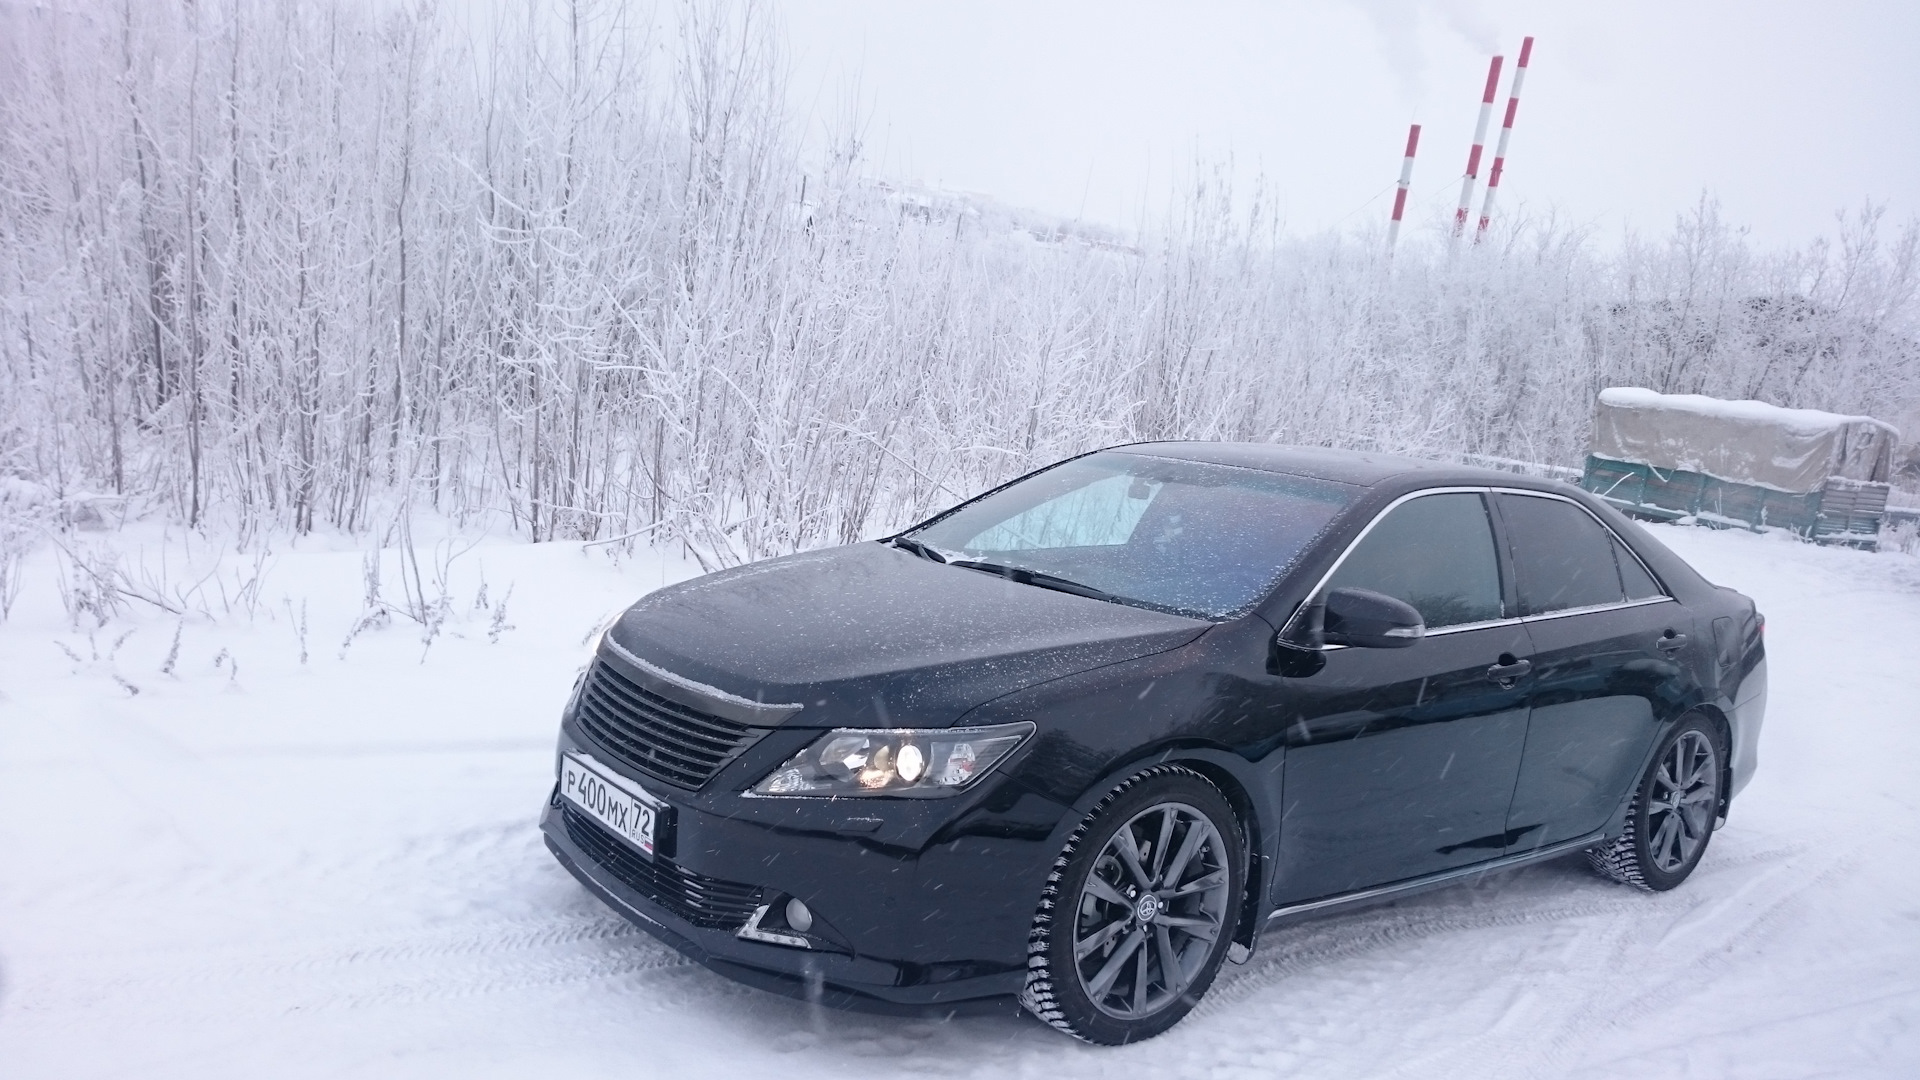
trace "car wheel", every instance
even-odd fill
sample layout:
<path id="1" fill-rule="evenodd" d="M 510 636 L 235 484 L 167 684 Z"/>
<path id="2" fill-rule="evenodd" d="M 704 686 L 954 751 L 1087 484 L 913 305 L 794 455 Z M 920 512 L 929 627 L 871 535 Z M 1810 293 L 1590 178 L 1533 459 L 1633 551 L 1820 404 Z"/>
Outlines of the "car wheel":
<path id="1" fill-rule="evenodd" d="M 1054 864 L 1042 895 L 1029 941 L 1028 977 L 1020 1001 L 1035 1016 L 1084 1041 L 1108 1045 L 1129 1044 L 1162 1033 L 1186 1015 L 1210 986 L 1234 934 L 1243 891 L 1246 860 L 1238 817 L 1218 790 L 1197 773 L 1177 766 L 1157 766 L 1126 780 L 1106 796 L 1074 831 Z"/>
<path id="2" fill-rule="evenodd" d="M 1640 786 L 1628 818 L 1626 833 L 1611 843 L 1588 851 L 1590 864 L 1603 875 L 1648 891 L 1666 891 L 1685 881 L 1704 855 L 1718 814 L 1723 770 L 1724 746 L 1716 728 L 1703 717 L 1693 716 L 1682 722 L 1663 742 Z"/>

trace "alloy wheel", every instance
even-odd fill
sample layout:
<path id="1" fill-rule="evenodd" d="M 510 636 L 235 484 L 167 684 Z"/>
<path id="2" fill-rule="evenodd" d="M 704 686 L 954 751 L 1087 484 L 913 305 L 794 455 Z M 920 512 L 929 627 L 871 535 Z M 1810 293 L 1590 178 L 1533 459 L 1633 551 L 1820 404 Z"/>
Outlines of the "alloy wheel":
<path id="1" fill-rule="evenodd" d="M 1136 1020 L 1155 1014 L 1183 997 L 1205 967 L 1215 943 L 1227 927 L 1232 898 L 1228 849 L 1214 824 L 1199 810 L 1185 803 L 1169 802 L 1153 805 L 1134 816 L 1109 839 L 1083 885 L 1074 922 L 1074 962 L 1083 992 L 1100 1011 L 1120 1020 Z"/>
<path id="2" fill-rule="evenodd" d="M 1719 769 L 1714 746 L 1701 731 L 1686 731 L 1668 748 L 1654 774 L 1646 808 L 1648 850 L 1655 866 L 1662 872 L 1672 873 L 1687 865 L 1710 835 L 1718 799 Z"/>

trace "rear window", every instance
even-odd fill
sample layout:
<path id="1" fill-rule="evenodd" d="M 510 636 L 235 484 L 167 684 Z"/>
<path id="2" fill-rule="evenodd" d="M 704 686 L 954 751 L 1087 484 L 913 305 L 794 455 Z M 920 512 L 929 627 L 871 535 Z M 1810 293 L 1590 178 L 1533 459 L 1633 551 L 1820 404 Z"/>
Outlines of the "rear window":
<path id="1" fill-rule="evenodd" d="M 1631 600 L 1654 599 L 1665 595 L 1659 585 L 1632 551 L 1616 536 L 1614 540 L 1614 551 L 1617 565 L 1621 573 L 1626 599 Z"/>
<path id="2" fill-rule="evenodd" d="M 1498 499 L 1513 559 L 1522 615 L 1535 615 L 1570 609 L 1623 602 L 1624 592 L 1612 534 L 1580 506 L 1555 498 L 1501 494 Z"/>
<path id="3" fill-rule="evenodd" d="M 977 559 L 1069 579 L 1141 606 L 1210 618 L 1224 618 L 1246 610 L 1267 594 L 1282 574 L 1358 490 L 1350 485 L 1280 473 L 1106 450 L 1062 464 L 976 500 L 909 535 L 951 557 Z"/>

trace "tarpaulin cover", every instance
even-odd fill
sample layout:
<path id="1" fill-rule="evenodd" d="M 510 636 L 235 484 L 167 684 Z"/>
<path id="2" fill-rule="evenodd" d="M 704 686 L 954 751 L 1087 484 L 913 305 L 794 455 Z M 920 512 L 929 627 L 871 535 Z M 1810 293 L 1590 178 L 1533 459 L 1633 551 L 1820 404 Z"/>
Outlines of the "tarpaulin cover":
<path id="1" fill-rule="evenodd" d="M 1883 482 L 1887 480 L 1892 446 L 1900 436 L 1891 426 L 1869 417 L 1779 407 L 1755 401 L 1730 401 L 1698 395 L 1667 395 L 1640 388 L 1607 388 L 1599 395 L 1592 440 L 1593 455 L 1657 468 L 1697 472 L 1728 482 L 1757 485 L 1785 492 L 1804 493 L 1820 490 L 1830 477 Z"/>

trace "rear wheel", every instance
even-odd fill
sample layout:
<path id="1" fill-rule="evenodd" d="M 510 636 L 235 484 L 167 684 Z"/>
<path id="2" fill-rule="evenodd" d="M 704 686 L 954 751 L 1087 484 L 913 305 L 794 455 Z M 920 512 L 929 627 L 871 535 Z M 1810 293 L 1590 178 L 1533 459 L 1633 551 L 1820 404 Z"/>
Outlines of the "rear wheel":
<path id="1" fill-rule="evenodd" d="M 1085 1041 L 1116 1046 L 1148 1038 L 1167 1030 L 1193 1008 L 1211 983 L 1233 935 L 1246 869 L 1238 819 L 1220 792 L 1198 774 L 1175 766 L 1160 766 L 1128 779 L 1102 800 L 1070 838 L 1048 878 L 1029 943 L 1029 974 L 1021 1002 L 1039 1018 Z"/>
<path id="2" fill-rule="evenodd" d="M 1589 860 L 1597 871 L 1618 881 L 1651 891 L 1671 890 L 1688 877 L 1705 853 L 1719 810 L 1724 749 L 1717 729 L 1704 717 L 1694 716 L 1683 721 L 1665 740 L 1643 780 L 1630 813 L 1626 832 L 1612 843 L 1589 851 Z"/>

